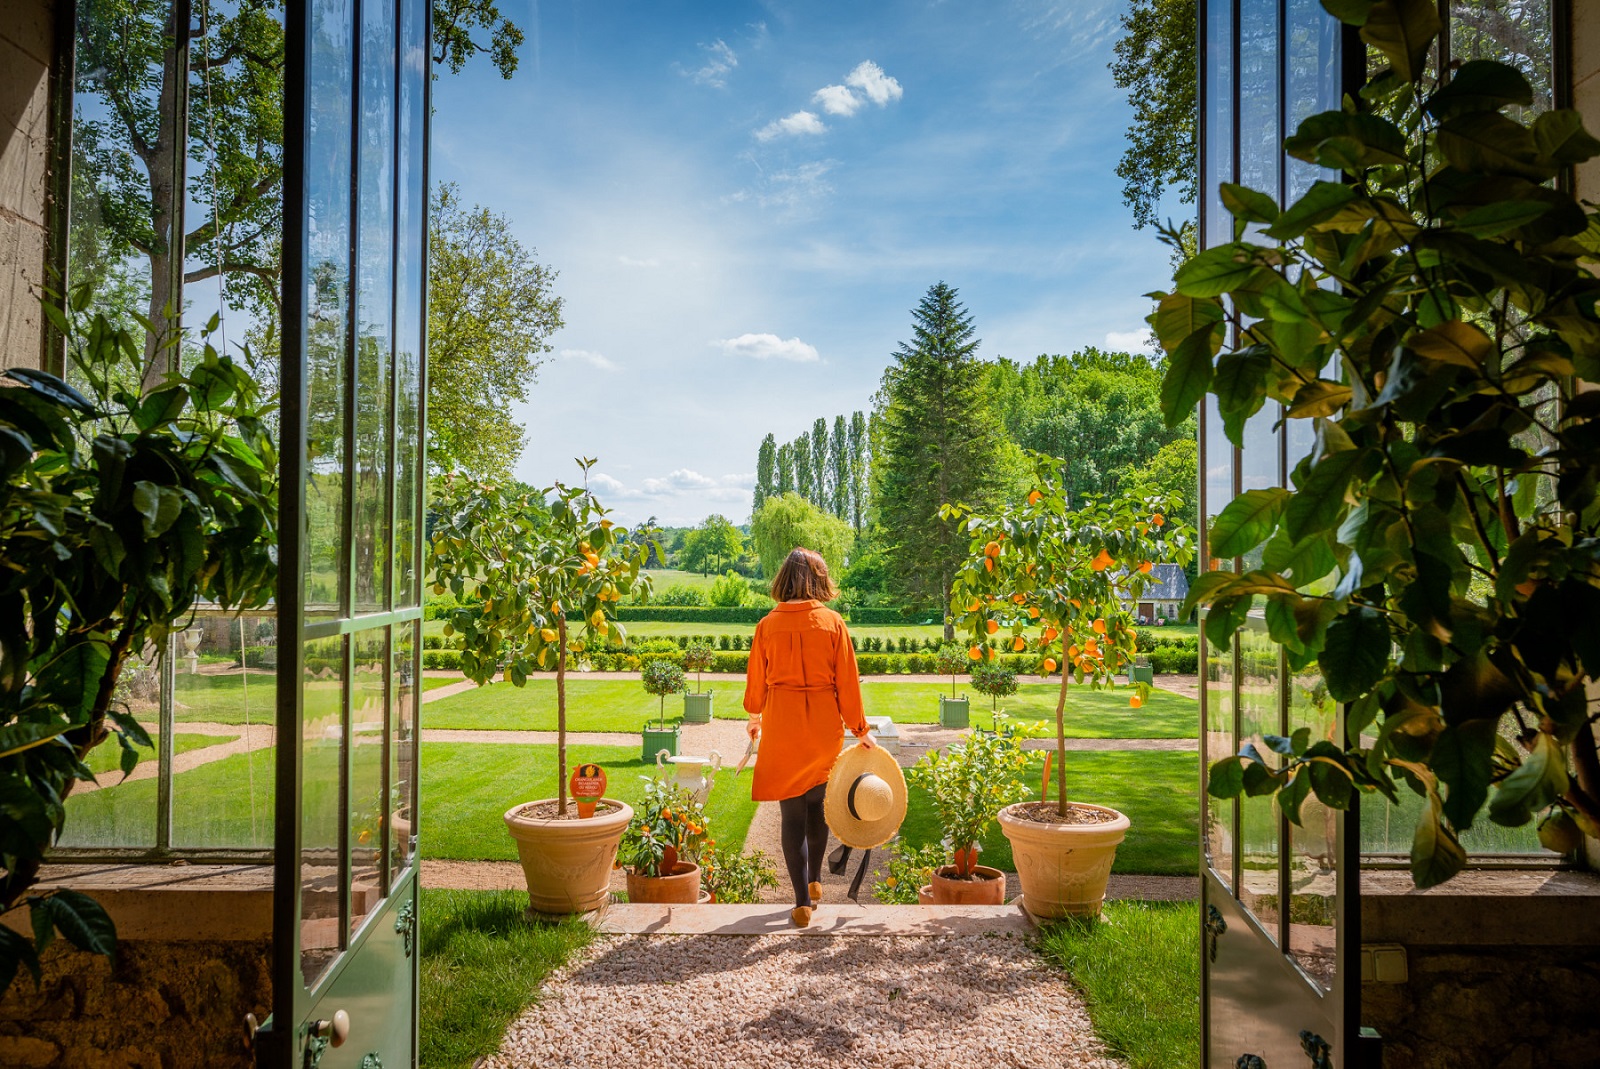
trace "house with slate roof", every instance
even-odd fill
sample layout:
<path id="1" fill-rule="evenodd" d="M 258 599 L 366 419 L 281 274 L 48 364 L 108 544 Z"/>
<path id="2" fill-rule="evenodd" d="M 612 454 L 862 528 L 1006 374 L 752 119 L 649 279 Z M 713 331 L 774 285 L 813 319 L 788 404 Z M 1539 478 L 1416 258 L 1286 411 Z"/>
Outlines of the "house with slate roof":
<path id="1" fill-rule="evenodd" d="M 1151 622 L 1159 616 L 1171 620 L 1176 619 L 1189 590 L 1188 578 L 1182 567 L 1171 563 L 1154 564 L 1151 574 L 1151 581 L 1144 591 L 1134 612 L 1141 623 Z"/>

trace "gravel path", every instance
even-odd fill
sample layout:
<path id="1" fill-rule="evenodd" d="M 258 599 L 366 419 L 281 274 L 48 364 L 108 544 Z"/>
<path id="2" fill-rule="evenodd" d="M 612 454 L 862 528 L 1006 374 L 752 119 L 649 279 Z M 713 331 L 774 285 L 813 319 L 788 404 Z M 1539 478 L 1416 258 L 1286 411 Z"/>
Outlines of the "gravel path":
<path id="1" fill-rule="evenodd" d="M 197 734 L 217 737 L 238 736 L 231 741 L 173 755 L 172 769 L 175 775 L 234 755 L 272 747 L 275 737 L 275 728 L 270 725 L 251 725 L 248 729 L 243 725 L 181 724 L 174 734 Z M 116 771 L 101 774 L 101 782 L 85 781 L 75 785 L 74 794 L 83 794 L 131 782 L 154 778 L 159 774 L 160 764 L 156 759 L 142 760 L 125 779 Z M 154 724 L 144 725 L 153 735 L 157 729 Z"/>
<path id="2" fill-rule="evenodd" d="M 604 1069 L 655 1066 L 669 1059 L 697 1067 L 782 1066 L 786 1069 L 928 1067 L 959 1061 L 1003 1068 L 1122 1069 L 1095 1038 L 1081 999 L 1062 973 L 1044 964 L 1020 937 L 980 936 L 797 939 L 783 936 L 629 936 L 600 939 L 550 979 L 538 1001 L 510 1026 L 499 1051 L 483 1063 L 486 1069 L 530 1069 L 546 1066 Z"/>

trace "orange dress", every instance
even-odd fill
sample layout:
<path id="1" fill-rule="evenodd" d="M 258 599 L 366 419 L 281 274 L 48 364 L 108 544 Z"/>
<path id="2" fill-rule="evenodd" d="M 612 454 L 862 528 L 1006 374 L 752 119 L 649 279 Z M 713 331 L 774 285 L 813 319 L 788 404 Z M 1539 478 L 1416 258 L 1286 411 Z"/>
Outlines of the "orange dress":
<path id="1" fill-rule="evenodd" d="M 749 657 L 744 705 L 749 714 L 762 714 L 762 730 L 751 792 L 755 801 L 775 801 L 795 797 L 825 782 L 840 751 L 846 727 L 858 738 L 869 733 L 863 710 L 857 664 L 850 638 L 840 615 L 815 601 L 781 602 L 756 625 Z"/>

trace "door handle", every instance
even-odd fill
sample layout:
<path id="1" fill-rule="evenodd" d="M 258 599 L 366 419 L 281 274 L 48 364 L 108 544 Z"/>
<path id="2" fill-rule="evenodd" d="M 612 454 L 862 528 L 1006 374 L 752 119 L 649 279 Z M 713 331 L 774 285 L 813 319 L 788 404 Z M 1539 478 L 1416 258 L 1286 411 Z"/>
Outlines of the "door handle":
<path id="1" fill-rule="evenodd" d="M 335 1012 L 331 1019 L 316 1020 L 311 1027 L 310 1034 L 314 1039 L 325 1040 L 329 1045 L 336 1048 L 342 1046 L 348 1038 L 350 1029 L 350 1020 L 347 1012 L 341 1009 Z"/>

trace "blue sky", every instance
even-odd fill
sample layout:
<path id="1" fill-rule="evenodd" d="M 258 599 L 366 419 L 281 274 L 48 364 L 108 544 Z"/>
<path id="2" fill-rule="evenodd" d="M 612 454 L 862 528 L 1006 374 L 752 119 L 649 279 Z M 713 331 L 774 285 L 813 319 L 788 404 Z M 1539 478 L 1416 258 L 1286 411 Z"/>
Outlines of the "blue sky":
<path id="1" fill-rule="evenodd" d="M 1167 253 L 1151 231 L 1134 231 L 1114 173 L 1130 111 L 1108 71 L 1120 0 L 986 3 L 748 3 L 510 0 L 501 7 L 528 32 L 517 77 L 505 83 L 484 63 L 435 83 L 434 180 L 458 183 L 464 199 L 507 215 L 517 236 L 558 272 L 566 322 L 519 415 L 532 433 L 516 474 L 538 484 L 575 477 L 574 455 L 599 457 L 593 483 L 622 520 L 691 523 L 714 511 L 746 521 L 757 448 L 766 432 L 792 439 L 819 417 L 866 409 L 894 349 L 909 334 L 910 308 L 939 279 L 960 289 L 989 359 L 1128 343 L 1144 328 L 1145 294 L 1170 278 Z"/>

